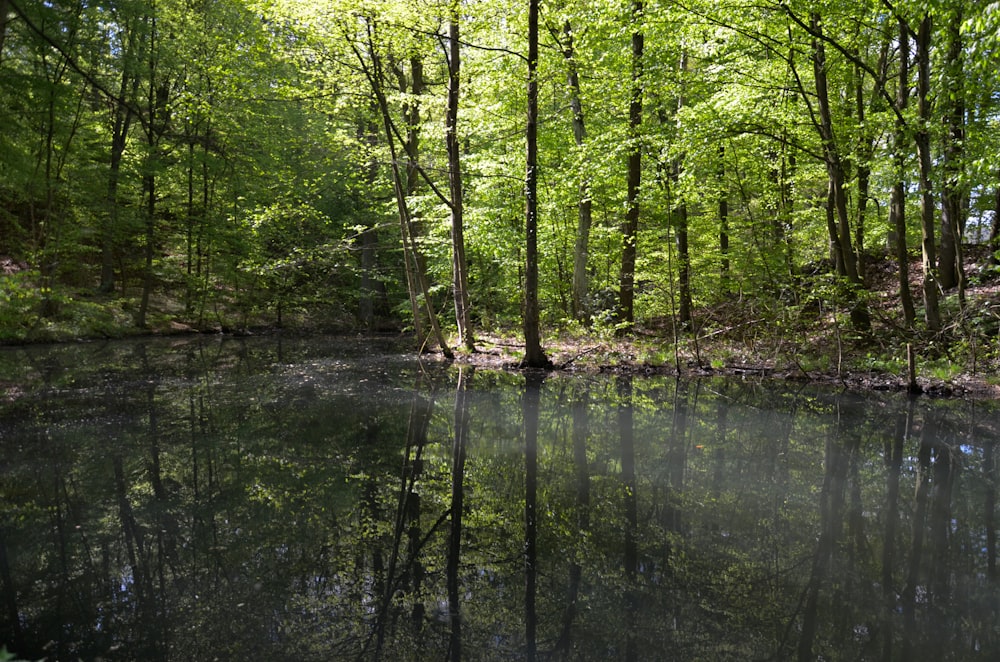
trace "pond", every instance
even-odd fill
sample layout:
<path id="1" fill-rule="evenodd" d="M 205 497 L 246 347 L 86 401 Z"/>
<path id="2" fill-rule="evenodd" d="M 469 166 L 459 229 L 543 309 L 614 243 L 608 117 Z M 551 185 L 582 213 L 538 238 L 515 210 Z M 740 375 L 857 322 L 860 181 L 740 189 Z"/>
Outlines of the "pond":
<path id="1" fill-rule="evenodd" d="M 995 447 L 1000 436 L 997 402 L 915 399 L 899 394 L 822 390 L 795 383 L 554 374 L 543 378 L 422 362 L 391 339 L 267 337 L 167 339 L 0 349 L 0 580 L 0 643 L 24 659 L 185 660 L 1000 660 Z"/>

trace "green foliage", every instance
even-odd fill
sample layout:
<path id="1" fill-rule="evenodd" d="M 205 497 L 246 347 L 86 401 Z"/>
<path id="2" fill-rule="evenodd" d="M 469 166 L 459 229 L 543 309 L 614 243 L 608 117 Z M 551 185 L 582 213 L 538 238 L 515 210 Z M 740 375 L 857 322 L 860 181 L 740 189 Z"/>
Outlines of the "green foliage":
<path id="1" fill-rule="evenodd" d="M 0 277 L 0 339 L 8 341 L 23 338 L 38 321 L 41 304 L 41 294 L 36 285 L 38 273 L 25 270 L 17 273 Z"/>
<path id="2" fill-rule="evenodd" d="M 340 0 L 322 5 L 294 0 L 257 3 L 117 0 L 99 5 L 17 3 L 22 16 L 6 23 L 0 63 L 0 254 L 30 265 L 31 275 L 4 282 L 3 339 L 23 338 L 56 322 L 72 333 L 113 334 L 124 310 L 134 311 L 150 294 L 153 319 L 207 328 L 276 324 L 354 328 L 371 323 L 361 309 L 378 308 L 379 324 L 395 328 L 412 324 L 390 161 L 391 137 L 435 310 L 450 310 L 451 260 L 444 121 L 447 63 L 441 46 L 450 3 Z M 539 206 L 540 294 L 543 326 L 556 331 L 571 324 L 580 201 L 590 201 L 593 217 L 586 252 L 589 291 L 584 304 L 597 335 L 616 333 L 628 153 L 637 148 L 643 157 L 635 310 L 640 327 L 669 328 L 678 314 L 683 266 L 696 316 L 707 327 L 739 301 L 746 316 L 763 310 L 781 338 L 804 340 L 807 322 L 849 327 L 845 312 L 860 303 L 876 305 L 857 283 L 848 287 L 830 259 L 828 154 L 836 152 L 845 164 L 846 227 L 855 251 L 877 258 L 890 227 L 886 211 L 895 181 L 917 182 L 917 103 L 894 109 L 901 61 L 894 22 L 873 3 L 766 2 L 753 6 L 647 3 L 642 22 L 633 21 L 627 3 L 566 1 L 545 9 L 540 62 Z M 474 320 L 485 328 L 514 328 L 522 316 L 524 243 L 525 8 L 515 2 L 463 5 L 461 94 L 458 127 L 464 183 L 466 249 Z M 969 198 L 970 227 L 983 234 L 995 195 L 997 140 L 997 3 L 903 2 L 896 11 L 913 32 L 926 11 L 932 16 L 928 102 L 933 191 L 954 187 Z M 629 40 L 636 29 L 645 35 L 642 75 L 644 110 L 639 137 L 629 135 L 628 111 L 633 75 Z M 819 121 L 814 56 L 822 41 L 830 102 L 829 128 Z M 946 301 L 945 318 L 985 335 L 995 324 L 991 313 L 971 317 Z M 921 242 L 918 197 L 908 193 L 906 242 L 912 252 Z M 947 134 L 948 109 L 960 101 L 965 109 L 961 138 Z M 898 164 L 890 134 L 899 121 L 906 141 Z M 375 94 L 384 96 L 391 127 L 387 135 Z M 687 232 L 688 265 L 681 265 L 680 231 Z M 948 44 L 960 39 L 960 58 L 949 56 Z M 97 288 L 118 302 L 90 299 Z M 912 61 L 906 89 L 917 87 Z"/>
<path id="3" fill-rule="evenodd" d="M 66 340 L 99 337 L 119 337 L 128 332 L 131 326 L 128 316 L 118 301 L 101 301 L 88 299 L 61 285 L 50 287 L 38 285 L 42 280 L 38 272 L 27 270 L 13 274 L 0 276 L 0 342 L 29 342 Z"/>

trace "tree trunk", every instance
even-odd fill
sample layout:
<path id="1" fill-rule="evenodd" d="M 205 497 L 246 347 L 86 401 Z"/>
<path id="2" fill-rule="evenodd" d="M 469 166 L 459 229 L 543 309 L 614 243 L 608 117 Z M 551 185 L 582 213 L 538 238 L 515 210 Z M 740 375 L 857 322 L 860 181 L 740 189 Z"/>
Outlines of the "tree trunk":
<path id="1" fill-rule="evenodd" d="M 354 52 L 368 80 L 383 122 L 383 128 L 390 154 L 391 170 L 398 215 L 400 223 L 404 257 L 407 262 L 407 273 L 411 299 L 411 303 L 422 296 L 424 307 L 433 333 L 443 354 L 450 359 L 454 356 L 442 332 L 430 295 L 426 274 L 423 268 L 423 261 L 416 243 L 406 196 L 406 183 L 399 165 L 393 124 L 383 86 L 384 77 L 381 62 L 372 43 L 368 43 L 371 66 L 367 60 L 355 46 Z M 414 309 L 415 324 L 419 316 Z M 422 342 L 422 336 L 418 336 Z"/>
<path id="2" fill-rule="evenodd" d="M 829 181 L 829 190 L 831 205 L 835 215 L 836 225 L 830 227 L 832 244 L 839 255 L 843 275 L 853 282 L 859 282 L 856 258 L 852 245 L 845 188 L 846 174 L 844 164 L 837 145 L 833 127 L 832 114 L 828 90 L 826 54 L 822 36 L 821 17 L 814 12 L 811 16 L 811 27 L 814 33 L 813 44 L 813 60 L 817 101 L 820 119 L 817 128 L 822 139 L 823 153 Z"/>
<path id="3" fill-rule="evenodd" d="M 633 31 L 631 40 L 632 52 L 631 91 L 629 110 L 628 148 L 627 165 L 627 197 L 625 221 L 622 228 L 623 236 L 620 276 L 618 321 L 622 331 L 630 330 L 634 323 L 634 295 L 638 224 L 640 214 L 639 199 L 641 180 L 641 134 L 644 88 L 642 80 L 644 43 L 643 18 L 643 0 L 633 0 L 632 13 Z"/>
<path id="4" fill-rule="evenodd" d="M 398 89 L 405 97 L 402 110 L 406 128 L 406 136 L 402 144 L 403 150 L 406 155 L 406 164 L 403 173 L 402 190 L 407 199 L 417 191 L 419 179 L 418 169 L 420 145 L 420 99 L 425 89 L 422 61 L 418 56 L 410 57 L 410 81 L 406 79 L 405 71 L 400 65 L 395 72 L 398 80 Z M 414 327 L 421 342 L 426 336 L 426 328 L 420 302 L 423 290 L 420 279 L 426 279 L 426 263 L 422 253 L 418 250 L 409 254 L 409 263 L 412 267 L 411 275 L 414 285 L 414 294 L 411 298 L 415 304 Z M 410 243 L 416 248 L 424 234 L 424 227 L 420 218 L 407 209 L 407 221 L 406 225 Z M 432 332 L 435 325 L 428 320 Z"/>
<path id="5" fill-rule="evenodd" d="M 538 108 L 538 76 L 537 71 L 539 46 L 538 42 L 539 0 L 529 0 L 528 68 L 526 142 L 526 210 L 525 237 L 526 241 L 523 328 L 525 343 L 525 355 L 522 362 L 523 367 L 540 368 L 549 367 L 551 363 L 541 347 L 538 295 L 538 267 L 537 234 L 538 209 L 537 198 L 537 130 Z"/>
<path id="6" fill-rule="evenodd" d="M 829 180 L 830 203 L 835 214 L 836 224 L 829 224 L 831 242 L 838 253 L 838 264 L 841 275 L 845 276 L 851 285 L 863 286 L 857 267 L 857 258 L 852 246 L 847 204 L 845 166 L 838 148 L 833 128 L 832 114 L 828 90 L 826 53 L 822 33 L 821 16 L 814 11 L 810 16 L 810 24 L 812 35 L 813 63 L 817 101 L 819 109 L 819 123 L 817 127 L 822 140 L 824 158 Z M 858 301 L 855 293 L 849 292 L 848 298 L 852 323 L 856 330 L 867 331 L 870 327 L 870 319 L 866 306 Z"/>
<path id="7" fill-rule="evenodd" d="M 906 327 L 911 329 L 915 322 L 916 315 L 909 283 L 909 261 L 906 236 L 906 161 L 905 146 L 907 138 L 905 122 L 902 118 L 909 101 L 909 30 L 904 21 L 899 20 L 899 42 L 900 58 L 897 93 L 895 104 L 898 112 L 893 141 L 893 156 L 896 178 L 892 188 L 889 214 L 891 226 L 895 235 L 894 247 L 898 268 L 898 280 L 899 296 Z"/>
<path id="8" fill-rule="evenodd" d="M 583 172 L 578 185 L 578 218 L 574 249 L 574 262 L 571 307 L 574 318 L 586 324 L 590 322 L 587 302 L 589 291 L 589 277 L 587 267 L 589 252 L 589 240 L 592 223 L 592 205 L 589 176 Z M 562 52 L 568 68 L 567 78 L 570 94 L 570 104 L 575 145 L 579 149 L 583 148 L 586 138 L 586 134 L 581 96 L 581 88 L 576 63 L 572 27 L 567 19 L 563 28 Z"/>
<path id="9" fill-rule="evenodd" d="M 857 268 L 860 280 L 865 281 L 865 265 L 866 215 L 870 195 L 871 165 L 874 156 L 875 138 L 868 126 L 866 119 L 863 78 L 864 74 L 856 64 L 853 70 L 854 77 L 853 81 L 855 92 L 855 102 L 858 126 L 862 127 L 858 140 L 856 161 L 857 191 L 855 235 L 854 247 L 857 255 Z"/>
<path id="10" fill-rule="evenodd" d="M 134 98 L 139 82 L 138 77 L 130 77 L 127 66 L 123 68 L 118 100 L 113 101 L 112 120 L 111 149 L 109 164 L 107 199 L 108 209 L 101 226 L 101 276 L 99 291 L 103 293 L 111 293 L 115 287 L 114 264 L 114 234 L 118 226 L 118 187 L 120 176 L 120 167 L 126 148 L 128 135 L 134 115 L 132 107 L 125 101 L 130 89 Z M 131 46 L 133 39 L 130 34 L 127 42 Z M 128 61 L 127 54 L 123 54 L 123 63 Z"/>
<path id="11" fill-rule="evenodd" d="M 148 325 L 146 320 L 151 292 L 153 284 L 153 273 L 155 230 L 155 209 L 156 205 L 155 188 L 155 174 L 147 173 L 143 178 L 143 189 L 146 199 L 144 264 L 142 288 L 140 302 L 136 318 L 136 326 L 144 328 Z M 150 163 L 146 167 L 152 167 Z"/>
<path id="12" fill-rule="evenodd" d="M 360 284 L 359 315 L 362 325 L 371 332 L 375 327 L 376 270 L 377 266 L 376 250 L 378 243 L 376 223 L 371 221 L 360 233 L 358 240 L 361 245 L 360 254 L 361 280 Z M 368 148 L 368 161 L 365 173 L 365 184 L 369 190 L 373 189 L 379 174 L 379 165 L 375 155 L 375 149 L 378 142 L 378 128 L 373 116 L 358 125 L 357 140 Z M 424 338 L 422 320 L 416 295 L 415 278 L 410 267 L 411 261 L 404 256 L 405 270 L 412 316 L 414 321 L 414 331 L 418 338 Z M 374 114 L 379 112 L 377 106 L 370 109 Z"/>
<path id="13" fill-rule="evenodd" d="M 929 123 L 931 119 L 930 80 L 930 60 L 931 18 L 927 14 L 921 22 L 917 33 L 916 52 L 916 62 L 918 70 L 918 126 L 915 138 L 918 153 L 919 167 L 919 185 L 921 196 L 922 260 L 923 272 L 923 295 L 925 310 L 925 322 L 930 330 L 940 330 L 941 324 L 938 297 L 939 284 L 936 269 L 936 254 L 934 220 L 934 200 L 932 188 L 932 156 L 930 150 Z"/>
<path id="14" fill-rule="evenodd" d="M 729 247 L 730 238 L 728 201 L 725 180 L 725 145 L 720 143 L 719 152 L 719 160 L 716 173 L 717 185 L 718 215 L 719 226 L 718 237 L 718 244 L 720 256 L 720 273 L 721 291 L 726 294 L 730 293 L 731 281 Z"/>
<path id="15" fill-rule="evenodd" d="M 681 199 L 675 209 L 676 239 L 678 255 L 678 292 L 679 296 L 678 321 L 683 329 L 692 329 L 692 302 L 690 284 L 691 273 L 690 266 L 688 210 L 686 200 Z M 687 53 L 682 51 L 679 64 L 680 92 L 677 103 L 678 114 L 682 111 L 686 103 L 684 91 L 684 81 L 687 71 Z M 674 160 L 673 171 L 674 191 L 680 191 L 679 181 L 684 169 L 682 154 Z"/>
<path id="16" fill-rule="evenodd" d="M 678 254 L 678 292 L 679 296 L 678 315 L 678 322 L 682 329 L 690 329 L 692 324 L 692 303 L 690 285 L 690 264 L 689 243 L 688 210 L 686 202 L 682 201 L 676 207 L 674 211 L 676 243 Z M 674 190 L 679 190 L 678 182 L 683 169 L 684 168 L 679 157 L 674 164 L 673 170 Z"/>
<path id="17" fill-rule="evenodd" d="M 475 344 L 471 323 L 470 303 L 464 233 L 463 206 L 463 187 L 461 170 L 460 149 L 457 131 L 460 83 L 460 40 L 459 7 L 457 3 L 452 5 L 449 27 L 448 80 L 448 95 L 446 115 L 446 136 L 451 204 L 452 269 L 455 313 L 460 343 L 469 350 L 474 350 Z"/>
<path id="18" fill-rule="evenodd" d="M 149 302 L 153 285 L 153 268 L 155 247 L 156 203 L 156 170 L 159 166 L 158 161 L 159 141 L 169 128 L 169 86 L 165 80 L 160 80 L 158 75 L 159 65 L 159 42 L 157 28 L 157 19 L 154 15 L 149 17 L 148 66 L 148 87 L 146 91 L 146 103 L 143 127 L 146 139 L 145 171 L 143 175 L 143 192 L 146 198 L 144 268 L 141 298 L 136 318 L 136 325 L 142 328 L 146 327 Z"/>
<path id="19" fill-rule="evenodd" d="M 965 141 L 965 109 L 963 72 L 963 42 L 961 32 L 962 15 L 959 9 L 959 14 L 949 18 L 947 31 L 948 51 L 944 67 L 946 94 L 941 96 L 945 110 L 945 136 L 943 154 L 943 176 L 941 236 L 938 270 L 941 287 L 946 290 L 958 286 L 960 302 L 964 304 L 965 286 L 962 259 L 962 241 L 965 223 L 964 215 L 966 208 L 962 185 L 964 145 Z"/>

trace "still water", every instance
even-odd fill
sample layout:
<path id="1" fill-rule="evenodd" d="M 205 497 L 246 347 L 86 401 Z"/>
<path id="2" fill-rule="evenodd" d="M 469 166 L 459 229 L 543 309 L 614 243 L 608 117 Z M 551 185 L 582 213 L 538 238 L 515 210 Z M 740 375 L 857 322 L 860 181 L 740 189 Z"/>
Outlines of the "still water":
<path id="1" fill-rule="evenodd" d="M 138 341 L 0 350 L 0 643 L 26 659 L 183 660 L 1000 660 L 995 447 L 1000 436 L 1000 412 L 994 402 L 911 400 L 902 395 L 812 389 L 799 384 L 589 375 L 536 377 L 422 363 L 390 341 L 330 337 Z"/>

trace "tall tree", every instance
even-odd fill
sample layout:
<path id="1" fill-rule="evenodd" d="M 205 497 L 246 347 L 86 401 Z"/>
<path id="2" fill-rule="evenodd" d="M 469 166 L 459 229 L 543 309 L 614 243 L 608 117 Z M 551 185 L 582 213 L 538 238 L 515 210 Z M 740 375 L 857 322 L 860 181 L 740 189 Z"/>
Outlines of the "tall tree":
<path id="1" fill-rule="evenodd" d="M 915 137 L 919 167 L 920 208 L 922 239 L 923 295 L 925 323 L 930 330 L 938 330 L 942 326 L 938 298 L 939 279 L 937 274 L 935 232 L 935 203 L 933 193 L 933 159 L 930 136 L 931 110 L 931 41 L 932 19 L 930 13 L 925 13 L 916 32 L 915 62 L 917 69 L 917 86 L 918 116 Z"/>
<path id="2" fill-rule="evenodd" d="M 894 173 L 894 181 L 891 189 L 889 214 L 892 231 L 894 235 L 894 247 L 897 264 L 898 289 L 905 325 L 912 328 L 916 315 L 909 283 L 909 257 L 907 245 L 906 204 L 906 157 L 909 143 L 906 132 L 906 124 L 903 114 L 908 105 L 910 89 L 909 70 L 909 26 L 901 19 L 897 20 L 899 57 L 895 105 L 897 113 L 892 145 Z"/>
<path id="3" fill-rule="evenodd" d="M 571 311 L 575 319 L 589 324 L 590 314 L 587 303 L 589 290 L 588 258 L 590 250 L 590 234 L 592 225 L 593 205 L 589 174 L 585 172 L 578 175 L 579 181 L 577 187 L 577 223 L 574 241 Z M 569 19 L 565 19 L 560 35 L 553 30 L 553 36 L 559 45 L 567 68 L 566 73 L 574 141 L 578 151 L 584 147 L 587 135 L 583 109 L 580 79 L 572 25 Z"/>
<path id="4" fill-rule="evenodd" d="M 167 62 L 168 55 L 161 36 L 160 23 L 165 20 L 164 11 L 153 2 L 145 19 L 145 53 L 143 89 L 139 116 L 145 140 L 145 148 L 142 179 L 142 187 L 144 202 L 144 225 L 143 272 L 141 296 L 136 315 L 136 327 L 146 327 L 150 299 L 154 285 L 154 262 L 157 251 L 157 236 L 156 229 L 158 193 L 157 186 L 157 175 L 162 166 L 161 140 L 170 128 L 171 118 L 170 104 L 172 87 Z"/>
<path id="5" fill-rule="evenodd" d="M 448 68 L 448 91 L 446 117 L 446 143 L 448 158 L 452 251 L 453 294 L 456 320 L 460 342 L 469 350 L 474 350 L 475 344 L 471 321 L 471 307 L 468 280 L 468 266 L 465 247 L 463 204 L 463 189 L 460 150 L 457 126 L 460 95 L 461 53 L 460 22 L 460 7 L 457 1 L 451 4 L 449 9 L 448 50 L 446 55 Z"/>
<path id="6" fill-rule="evenodd" d="M 110 147 L 107 192 L 107 209 L 100 226 L 101 258 L 100 291 L 106 293 L 113 291 L 115 284 L 115 236 L 119 223 L 120 215 L 119 186 L 121 178 L 121 168 L 132 123 L 134 119 L 140 80 L 138 74 L 139 68 L 138 55 L 140 22 L 141 18 L 129 2 L 108 7 L 117 30 L 108 32 L 108 52 L 117 59 L 111 64 L 119 77 L 116 96 L 108 100 L 110 132 Z"/>
<path id="7" fill-rule="evenodd" d="M 944 142 L 941 161 L 942 177 L 941 236 L 938 270 L 941 287 L 946 290 L 958 286 L 960 303 L 964 304 L 965 294 L 965 278 L 962 255 L 962 247 L 967 206 L 964 179 L 964 155 L 966 139 L 966 115 L 965 88 L 963 71 L 965 46 L 961 30 L 964 18 L 962 4 L 958 3 L 949 7 L 944 17 L 945 31 L 945 61 L 942 67 L 943 88 L 938 95 L 939 103 L 943 106 Z"/>
<path id="8" fill-rule="evenodd" d="M 719 265 L 719 274 L 723 292 L 728 293 L 730 289 L 731 269 L 729 250 L 730 230 L 728 193 L 726 189 L 726 176 L 725 159 L 726 151 L 724 143 L 720 143 L 719 149 L 717 171 L 716 175 L 717 183 L 718 235 L 718 247 L 720 256 Z"/>
<path id="9" fill-rule="evenodd" d="M 630 330 L 634 323 L 634 301 L 635 275 L 640 208 L 639 203 L 641 182 L 642 152 L 641 132 L 643 111 L 644 83 L 643 78 L 644 34 L 644 13 L 643 0 L 633 0 L 631 7 L 631 80 L 628 119 L 627 158 L 627 184 L 625 218 L 622 227 L 622 252 L 619 282 L 618 322 L 623 330 Z"/>
<path id="10" fill-rule="evenodd" d="M 352 41 L 350 46 L 369 84 L 376 101 L 382 121 L 386 141 L 390 154 L 390 165 L 399 220 L 410 288 L 411 302 L 421 298 L 435 338 L 444 355 L 451 358 L 453 354 L 442 332 L 433 303 L 421 253 L 417 244 L 410 211 L 407 201 L 406 180 L 397 160 L 396 131 L 385 92 L 384 75 L 381 57 L 375 45 L 375 24 L 369 19 L 366 23 L 366 38 L 367 58 L 358 45 Z M 415 320 L 420 310 L 414 309 Z M 351 39 L 346 31 L 345 38 Z"/>
<path id="11" fill-rule="evenodd" d="M 678 322 L 683 329 L 690 329 L 692 324 L 691 265 L 691 259 L 689 249 L 689 225 L 687 200 L 679 195 L 673 211 L 677 251 L 678 273 Z M 678 70 L 680 82 L 680 92 L 677 99 L 677 111 L 679 115 L 686 107 L 685 87 L 688 65 L 688 53 L 682 49 Z M 679 192 L 679 184 L 684 167 L 683 163 L 684 155 L 679 153 L 675 158 L 672 167 L 672 174 L 675 190 Z"/>
<path id="12" fill-rule="evenodd" d="M 538 111 L 539 0 L 529 0 L 528 29 L 528 63 L 526 142 L 525 217 L 525 257 L 523 323 L 525 354 L 521 365 L 531 368 L 543 368 L 552 365 L 542 348 L 540 338 L 540 317 L 538 297 L 538 201 L 537 197 L 538 179 L 538 145 L 537 141 Z"/>
<path id="13" fill-rule="evenodd" d="M 858 270 L 856 253 L 852 244 L 847 203 L 846 180 L 846 170 L 834 129 L 828 82 L 828 64 L 822 16 L 814 11 L 809 16 L 809 27 L 812 39 L 812 55 L 816 101 L 818 108 L 818 119 L 816 126 L 821 138 L 824 160 L 828 176 L 829 202 L 836 219 L 836 225 L 829 225 L 831 245 L 834 249 L 838 271 L 854 285 L 861 286 L 863 282 Z M 853 301 L 851 309 L 851 319 L 856 328 L 866 330 L 870 325 L 869 313 L 861 302 Z"/>

